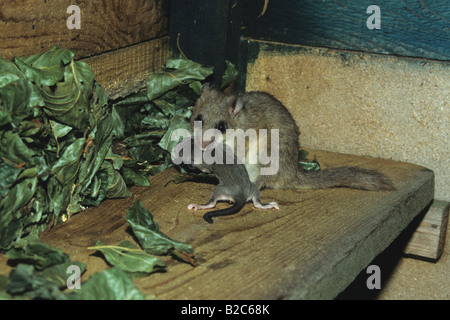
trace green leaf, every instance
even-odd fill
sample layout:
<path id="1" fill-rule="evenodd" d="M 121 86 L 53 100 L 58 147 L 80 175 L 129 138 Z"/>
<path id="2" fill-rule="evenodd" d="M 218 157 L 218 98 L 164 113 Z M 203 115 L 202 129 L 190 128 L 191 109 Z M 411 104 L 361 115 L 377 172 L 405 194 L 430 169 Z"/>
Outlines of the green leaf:
<path id="1" fill-rule="evenodd" d="M 237 78 L 238 74 L 238 73 L 235 67 L 231 62 L 227 61 L 226 62 L 226 69 L 222 77 L 221 84 L 221 88 L 224 88 L 231 83 Z"/>
<path id="2" fill-rule="evenodd" d="M 55 121 L 50 121 L 50 125 L 56 141 L 57 140 L 64 137 L 72 131 L 73 129 L 72 127 L 61 124 Z"/>
<path id="3" fill-rule="evenodd" d="M 7 194 L 9 190 L 14 184 L 19 174 L 22 170 L 16 167 L 6 163 L 2 162 L 0 162 L 0 198 L 4 198 Z"/>
<path id="4" fill-rule="evenodd" d="M 84 284 L 82 284 L 80 293 L 77 293 L 77 298 L 84 300 L 143 300 L 147 298 L 137 289 L 132 281 L 124 271 L 117 267 L 114 267 L 92 275 Z"/>
<path id="5" fill-rule="evenodd" d="M 55 300 L 61 298 L 63 295 L 62 290 L 66 289 L 68 276 L 67 269 L 71 266 L 78 266 L 82 274 L 85 271 L 86 267 L 84 263 L 78 262 L 66 261 L 66 262 L 50 267 L 39 273 L 35 269 L 33 265 L 23 264 L 19 264 L 11 273 L 9 279 L 9 284 L 8 293 L 14 296 L 19 296 L 30 299 L 49 300 Z"/>
<path id="6" fill-rule="evenodd" d="M 193 61 L 185 59 L 169 59 L 164 69 L 163 73 L 155 74 L 157 73 L 151 74 L 147 83 L 147 96 L 150 101 L 160 97 L 168 91 L 183 85 L 189 84 L 195 80 L 204 80 L 213 73 L 213 67 L 205 67 Z"/>
<path id="7" fill-rule="evenodd" d="M 57 82 L 55 86 L 43 87 L 41 91 L 42 96 L 45 102 L 45 110 L 50 116 L 55 118 L 59 122 L 79 129 L 84 128 L 88 125 L 90 106 L 90 98 L 93 92 L 93 85 L 94 76 L 91 69 L 87 64 L 74 62 L 72 61 L 70 65 L 65 68 L 64 77 L 64 82 Z"/>
<path id="8" fill-rule="evenodd" d="M 23 73 L 16 65 L 16 64 L 0 57 L 0 88 L 4 87 L 4 86 L 17 81 L 18 80 L 22 79 L 26 79 L 25 75 Z"/>
<path id="9" fill-rule="evenodd" d="M 21 217 L 20 207 L 21 208 L 29 203 L 36 191 L 37 183 L 37 177 L 33 177 L 35 178 L 26 179 L 21 182 L 17 184 L 11 189 L 9 191 L 6 197 L 1 200 L 0 205 L 0 229 L 7 228 L 8 224 L 12 222 L 14 213 L 17 219 Z"/>
<path id="10" fill-rule="evenodd" d="M 131 158 L 140 162 L 146 162 L 150 164 L 155 163 L 162 159 L 163 155 L 163 151 L 157 146 L 155 146 L 153 142 L 149 141 L 141 141 L 140 145 L 133 147 L 129 150 L 128 154 Z"/>
<path id="11" fill-rule="evenodd" d="M 90 100 L 94 92 L 94 75 L 91 68 L 85 63 L 73 61 L 74 54 L 72 51 L 56 47 L 47 52 L 38 54 L 25 58 L 15 58 L 13 61 L 32 83 L 36 83 L 40 89 L 40 94 L 45 102 L 45 110 L 50 116 L 55 118 L 57 121 L 76 128 L 86 128 L 88 118 L 89 120 Z"/>
<path id="12" fill-rule="evenodd" d="M 127 167 L 123 167 L 121 170 L 121 174 L 124 180 L 127 185 L 133 185 L 142 187 L 146 187 L 150 186 L 149 177 L 146 171 L 136 171 L 132 169 Z"/>
<path id="13" fill-rule="evenodd" d="M 303 170 L 310 171 L 314 170 L 317 171 L 321 170 L 321 168 L 319 163 L 317 160 L 316 155 L 312 161 L 308 161 L 306 160 L 309 155 L 309 153 L 305 150 L 299 150 L 298 156 L 300 160 L 299 161 L 299 165 Z"/>
<path id="14" fill-rule="evenodd" d="M 191 254 L 194 251 L 190 245 L 179 242 L 168 237 L 159 230 L 159 226 L 157 222 L 153 220 L 152 214 L 144 207 L 140 201 L 136 201 L 127 213 L 126 218 L 133 230 L 134 235 L 136 236 L 140 244 L 145 251 L 151 254 L 158 255 L 163 255 L 169 253 L 173 250 L 177 250 Z"/>
<path id="15" fill-rule="evenodd" d="M 41 242 L 37 236 L 30 236 L 20 240 L 15 243 L 13 249 L 7 252 L 6 256 L 15 263 L 24 262 L 35 266 L 39 271 L 68 261 L 69 257 L 60 250 L 50 246 Z"/>
<path id="16" fill-rule="evenodd" d="M 147 275 L 153 272 L 157 269 L 163 268 L 166 266 L 162 261 L 155 257 L 138 248 L 128 241 L 121 241 L 118 246 L 106 245 L 100 241 L 97 241 L 96 246 L 87 249 L 100 251 L 111 265 L 116 266 L 129 273 L 135 273 Z"/>
<path id="17" fill-rule="evenodd" d="M 33 159 L 33 156 L 37 155 L 37 152 L 28 147 L 18 134 L 10 131 L 6 131 L 1 135 L 0 142 L 1 147 L 0 155 L 4 158 L 17 165 L 24 164 L 28 167 L 32 167 L 35 163 Z"/>
<path id="18" fill-rule="evenodd" d="M 167 128 L 169 124 L 169 120 L 168 117 L 161 112 L 155 110 L 145 117 L 141 122 L 144 126 L 150 129 L 158 129 L 163 130 Z"/>
<path id="19" fill-rule="evenodd" d="M 19 79 L 0 88 L 0 127 L 10 122 L 17 126 L 25 119 L 38 116 L 40 112 L 37 106 L 44 106 L 44 102 L 41 96 L 33 84 L 29 81 L 25 79 Z"/>
<path id="20" fill-rule="evenodd" d="M 63 154 L 53 167 L 52 170 L 53 172 L 61 183 L 66 184 L 76 179 L 77 175 L 80 165 L 80 160 L 83 154 L 85 143 L 86 145 L 86 139 L 82 138 L 77 140 L 72 144 L 66 148 Z"/>
<path id="21" fill-rule="evenodd" d="M 64 262 L 45 269 L 39 273 L 39 276 L 44 278 L 49 282 L 54 284 L 61 290 L 67 289 L 67 281 L 70 276 L 68 272 L 69 267 L 77 266 L 80 271 L 80 277 L 86 270 L 86 266 L 84 263 L 77 261 L 71 261 L 69 260 Z"/>
<path id="22" fill-rule="evenodd" d="M 111 163 L 105 163 L 105 167 L 107 167 L 108 177 L 108 183 L 106 197 L 109 199 L 125 198 L 132 197 L 131 192 L 127 188 L 126 184 L 119 172 L 114 169 Z"/>
<path id="23" fill-rule="evenodd" d="M 74 53 L 69 50 L 55 47 L 49 51 L 37 54 L 24 58 L 14 58 L 13 61 L 26 76 L 30 80 L 35 83 L 41 83 L 46 86 L 53 86 L 64 77 L 64 67 L 70 63 L 73 59 Z"/>
<path id="24" fill-rule="evenodd" d="M 11 273 L 9 279 L 9 287 L 8 292 L 14 296 L 20 295 L 30 299 L 39 299 L 54 300 L 59 296 L 60 292 L 58 285 L 55 284 L 38 275 L 32 265 L 24 264 L 19 264 Z"/>
<path id="25" fill-rule="evenodd" d="M 113 106 L 111 112 L 113 125 L 113 129 L 114 137 L 117 139 L 123 139 L 125 136 L 125 122 L 120 113 L 118 112 L 117 107 Z"/>
<path id="26" fill-rule="evenodd" d="M 172 117 L 169 128 L 166 133 L 163 137 L 158 144 L 158 146 L 165 150 L 169 153 L 171 153 L 173 148 L 185 137 L 180 136 L 178 137 L 174 136 L 175 131 L 179 129 L 184 129 L 188 131 L 190 130 L 190 124 L 188 120 L 190 118 L 191 112 L 189 111 L 183 115 Z"/>

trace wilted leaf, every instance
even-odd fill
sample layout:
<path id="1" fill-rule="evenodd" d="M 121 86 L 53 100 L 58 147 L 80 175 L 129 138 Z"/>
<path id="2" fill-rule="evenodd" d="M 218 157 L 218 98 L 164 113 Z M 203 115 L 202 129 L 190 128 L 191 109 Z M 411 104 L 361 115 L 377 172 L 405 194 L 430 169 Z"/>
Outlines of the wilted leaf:
<path id="1" fill-rule="evenodd" d="M 36 107 L 40 106 L 44 106 L 44 101 L 33 84 L 28 79 L 19 79 L 0 88 L 0 127 L 10 122 L 17 126 L 25 119 L 31 117 L 37 117 L 40 112 Z"/>
<path id="2" fill-rule="evenodd" d="M 26 78 L 22 71 L 18 68 L 16 64 L 0 57 L 0 88 L 4 87 L 6 85 L 21 79 L 26 79 Z"/>
<path id="3" fill-rule="evenodd" d="M 172 150 L 184 137 L 179 135 L 178 137 L 174 135 L 175 131 L 179 129 L 184 129 L 188 131 L 190 130 L 190 124 L 188 120 L 190 117 L 191 113 L 190 111 L 185 114 L 181 116 L 176 116 L 172 118 L 170 124 L 169 128 L 164 136 L 158 144 L 161 148 L 165 150 L 170 154 Z"/>
<path id="4" fill-rule="evenodd" d="M 106 245 L 100 241 L 98 241 L 95 246 L 87 249 L 100 251 L 111 265 L 115 266 L 129 273 L 136 273 L 140 275 L 147 275 L 160 268 L 164 268 L 165 264 L 157 258 L 149 254 L 127 241 L 122 241 L 117 246 L 110 245 Z"/>
<path id="5" fill-rule="evenodd" d="M 19 135 L 10 131 L 5 131 L 0 138 L 0 143 L 2 147 L 0 153 L 1 157 L 8 160 L 8 161 L 17 165 L 21 164 L 25 164 L 25 166 L 30 167 L 34 165 L 33 155 L 34 156 L 38 154 L 26 145 Z"/>
<path id="6" fill-rule="evenodd" d="M 16 167 L 6 163 L 2 162 L 0 162 L 0 198 L 2 198 L 6 196 L 10 188 L 12 187 L 16 180 L 19 174 L 22 170 Z"/>
<path id="7" fill-rule="evenodd" d="M 32 265 L 24 264 L 19 264 L 11 273 L 9 279 L 9 287 L 8 292 L 13 295 L 17 296 L 18 295 L 31 299 L 41 299 L 52 300 L 57 298 L 60 293 L 58 285 L 48 281 L 44 278 L 39 276 Z"/>
<path id="8" fill-rule="evenodd" d="M 74 53 L 69 50 L 55 47 L 49 51 L 37 54 L 24 58 L 14 58 L 13 61 L 26 76 L 30 80 L 35 83 L 41 83 L 46 86 L 53 86 L 64 77 L 64 67 L 70 63 L 74 57 Z"/>
<path id="9" fill-rule="evenodd" d="M 86 141 L 87 140 L 83 138 L 77 140 L 72 144 L 66 148 L 63 154 L 53 167 L 52 170 L 53 172 L 61 183 L 65 184 L 75 179 L 77 175 L 79 169 L 80 163 Z"/>
<path id="10" fill-rule="evenodd" d="M 182 85 L 188 84 L 195 80 L 204 80 L 213 73 L 213 67 L 205 67 L 193 61 L 185 59 L 169 59 L 165 67 L 164 72 L 157 74 L 151 74 L 147 86 L 147 96 L 150 101 L 160 97 L 168 91 Z"/>
<path id="11" fill-rule="evenodd" d="M 81 287 L 80 291 L 76 297 L 83 300 L 143 300 L 147 298 L 137 289 L 132 281 L 124 271 L 117 267 L 113 267 L 113 268 L 102 271 L 91 276 Z"/>
<path id="12" fill-rule="evenodd" d="M 68 261 L 69 257 L 60 250 L 40 242 L 37 236 L 30 236 L 15 243 L 13 249 L 9 250 L 6 255 L 10 260 L 16 262 L 14 263 L 25 262 L 35 266 L 39 271 Z"/>
<path id="13" fill-rule="evenodd" d="M 57 140 L 65 136 L 73 130 L 73 128 L 72 127 L 61 124 L 55 121 L 50 121 L 50 125 L 52 129 L 53 134 L 55 138 L 55 140 Z"/>
<path id="14" fill-rule="evenodd" d="M 121 170 L 121 174 L 124 180 L 127 185 L 134 185 L 143 187 L 147 187 L 150 186 L 149 177 L 148 178 L 148 173 L 144 171 L 136 171 L 132 169 L 127 167 L 123 167 Z"/>
<path id="15" fill-rule="evenodd" d="M 151 213 L 144 207 L 140 201 L 136 201 L 127 213 L 126 218 L 133 230 L 134 235 L 136 236 L 140 244 L 145 251 L 151 254 L 158 255 L 163 255 L 169 253 L 172 249 L 189 253 L 193 253 L 193 249 L 190 245 L 179 242 L 168 237 L 160 231 L 158 223 L 154 221 Z"/>
<path id="16" fill-rule="evenodd" d="M 309 153 L 305 150 L 299 150 L 298 156 L 300 160 L 299 161 L 299 165 L 303 170 L 310 171 L 314 170 L 317 171 L 321 170 L 321 168 L 319 163 L 315 155 L 314 158 L 312 161 L 307 161 L 306 158 L 308 157 Z"/>
<path id="17" fill-rule="evenodd" d="M 227 61 L 226 62 L 226 69 L 222 77 L 221 82 L 221 88 L 224 88 L 237 78 L 238 73 L 235 67 L 231 62 Z"/>
<path id="18" fill-rule="evenodd" d="M 43 299 L 52 300 L 60 298 L 62 294 L 62 290 L 66 289 L 68 276 L 67 271 L 70 266 L 77 266 L 80 271 L 80 275 L 85 271 L 86 267 L 84 263 L 70 261 L 69 257 L 61 251 L 48 245 L 41 243 L 37 236 L 29 236 L 16 242 L 14 248 L 7 253 L 10 263 L 17 264 L 17 267 L 10 274 L 8 285 L 8 293 L 15 297 L 19 297 L 31 299 Z"/>
<path id="19" fill-rule="evenodd" d="M 70 266 L 78 266 L 82 274 L 85 270 L 85 264 L 80 262 L 67 261 L 49 268 L 48 268 L 41 272 L 36 272 L 35 268 L 31 265 L 25 264 L 19 264 L 11 273 L 9 279 L 8 293 L 15 297 L 19 296 L 20 297 L 29 299 L 50 300 L 55 300 L 61 298 L 63 295 L 63 290 L 66 289 L 66 281 L 68 277 L 67 270 Z"/>
<path id="20" fill-rule="evenodd" d="M 26 179 L 16 185 L 10 189 L 6 197 L 1 200 L 0 205 L 0 229 L 7 228 L 9 223 L 13 220 L 13 214 L 17 215 L 22 207 L 29 203 L 36 191 L 37 183 L 37 177 L 33 177 L 35 178 Z"/>
<path id="21" fill-rule="evenodd" d="M 110 199 L 125 198 L 132 196 L 131 192 L 127 189 L 127 185 L 118 171 L 114 170 L 114 169 L 111 163 L 104 163 L 105 166 L 108 173 L 108 183 L 106 197 Z"/>

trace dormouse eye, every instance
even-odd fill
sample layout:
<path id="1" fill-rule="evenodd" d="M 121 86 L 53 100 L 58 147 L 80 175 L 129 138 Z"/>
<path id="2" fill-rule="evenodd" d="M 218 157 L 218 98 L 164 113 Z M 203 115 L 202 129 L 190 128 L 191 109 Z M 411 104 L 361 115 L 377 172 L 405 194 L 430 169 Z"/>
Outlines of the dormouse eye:
<path id="1" fill-rule="evenodd" d="M 220 132 L 225 133 L 227 129 L 227 125 L 226 122 L 222 121 L 220 122 L 219 122 L 216 128 L 220 131 Z"/>
<path id="2" fill-rule="evenodd" d="M 196 116 L 194 120 L 195 121 L 200 121 L 200 123 L 203 119 L 202 115 L 200 114 Z"/>

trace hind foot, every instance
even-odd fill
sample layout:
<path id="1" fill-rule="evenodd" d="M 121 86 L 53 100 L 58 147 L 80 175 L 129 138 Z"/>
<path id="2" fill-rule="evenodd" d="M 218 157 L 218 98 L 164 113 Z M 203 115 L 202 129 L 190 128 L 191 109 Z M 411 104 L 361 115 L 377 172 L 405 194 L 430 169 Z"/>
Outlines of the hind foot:
<path id="1" fill-rule="evenodd" d="M 192 210 L 196 211 L 201 210 L 205 210 L 215 208 L 216 203 L 208 203 L 204 205 L 196 204 L 189 204 L 187 208 L 189 209 L 187 210 Z"/>
<path id="2" fill-rule="evenodd" d="M 260 209 L 274 209 L 279 210 L 279 207 L 277 203 L 275 202 L 271 202 L 265 205 L 260 202 L 256 202 L 255 204 L 254 202 L 254 207 Z"/>

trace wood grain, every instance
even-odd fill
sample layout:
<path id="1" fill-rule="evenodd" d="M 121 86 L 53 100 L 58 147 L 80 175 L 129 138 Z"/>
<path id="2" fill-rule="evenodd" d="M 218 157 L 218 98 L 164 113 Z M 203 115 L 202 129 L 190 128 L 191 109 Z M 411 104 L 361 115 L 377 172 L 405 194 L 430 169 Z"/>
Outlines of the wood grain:
<path id="1" fill-rule="evenodd" d="M 283 1 L 269 1 L 266 12 L 262 17 L 258 17 L 265 4 L 265 0 L 244 0 L 239 2 L 242 9 L 243 29 L 244 36 L 255 39 L 322 47 L 353 50 L 377 53 L 428 58 L 442 60 L 450 60 L 450 2 L 446 0 L 414 0 L 408 1 L 382 0 L 374 2 L 345 0 L 340 1 L 289 0 Z M 366 23 L 371 14 L 366 13 L 367 8 L 375 3 L 381 10 L 381 29 L 368 30 Z"/>
<path id="2" fill-rule="evenodd" d="M 152 212 L 162 231 L 173 238 L 193 245 L 196 257 L 201 264 L 196 268 L 167 258 L 168 272 L 154 274 L 146 278 L 134 280 L 138 287 L 145 293 L 153 293 L 159 299 L 329 299 L 334 297 L 341 291 L 381 252 L 388 246 L 409 223 L 433 198 L 433 172 L 420 166 L 384 160 L 316 151 L 312 151 L 324 167 L 355 165 L 379 170 L 392 178 L 397 188 L 397 192 L 370 192 L 341 188 L 311 191 L 280 191 L 266 190 L 261 193 L 263 201 L 277 201 L 280 205 L 280 211 L 262 211 L 254 209 L 250 203 L 237 215 L 217 219 L 213 225 L 207 224 L 202 217 L 203 213 L 190 213 L 186 207 L 190 202 L 206 202 L 212 190 L 212 185 L 193 183 L 167 184 L 175 171 L 170 170 L 151 178 L 151 188 L 131 188 L 132 193 Z M 68 222 L 42 234 L 42 240 L 63 250 L 73 258 L 87 263 L 87 273 L 82 279 L 87 279 L 91 274 L 107 267 L 105 262 L 86 248 L 93 245 L 98 239 L 112 245 L 124 240 L 133 240 L 124 215 L 136 199 L 105 201 L 100 207 L 90 209 L 74 217 Z"/>
<path id="3" fill-rule="evenodd" d="M 415 231 L 408 243 L 405 249 L 406 254 L 434 260 L 436 260 L 440 258 L 444 250 L 449 215 L 450 203 L 443 201 L 435 200 Z"/>
<path id="4" fill-rule="evenodd" d="M 163 64 L 165 64 L 169 56 L 169 37 L 164 37 L 148 41 L 140 44 L 82 60 L 91 66 L 96 76 L 96 79 L 99 83 L 106 91 L 107 95 L 110 100 L 115 100 L 146 88 L 146 83 L 151 73 L 160 71 Z"/>
<path id="5" fill-rule="evenodd" d="M 15 56 L 31 55 L 41 51 L 47 51 L 56 45 L 73 50 L 77 52 L 77 59 L 124 47 L 163 36 L 168 34 L 168 21 L 165 1 L 127 0 L 79 0 L 75 3 L 81 8 L 81 29 L 68 30 L 66 20 L 71 16 L 67 13 L 67 8 L 75 2 L 69 0 L 47 1 L 24 0 L 20 1 L 8 0 L 1 0 L 0 5 L 0 53 L 3 58 L 10 59 Z"/>

